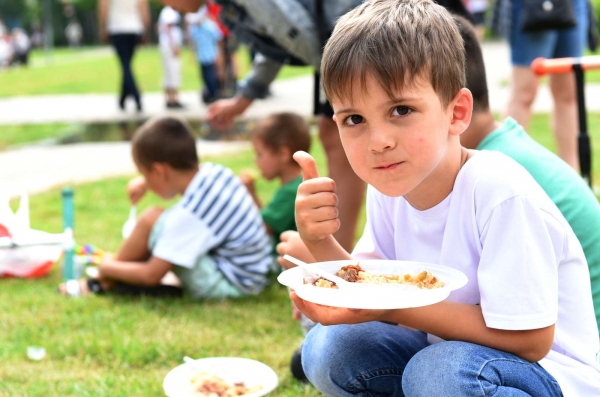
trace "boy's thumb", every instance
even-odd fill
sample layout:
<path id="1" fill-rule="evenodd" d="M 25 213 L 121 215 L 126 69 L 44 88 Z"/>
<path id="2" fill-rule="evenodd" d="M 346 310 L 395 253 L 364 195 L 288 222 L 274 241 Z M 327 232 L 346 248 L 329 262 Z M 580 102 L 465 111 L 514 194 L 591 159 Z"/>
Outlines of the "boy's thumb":
<path id="1" fill-rule="evenodd" d="M 316 163 L 313 157 L 309 153 L 302 151 L 296 151 L 293 156 L 294 160 L 299 164 L 302 169 L 303 173 L 303 181 L 306 181 L 310 179 L 318 178 L 319 176 Z"/>

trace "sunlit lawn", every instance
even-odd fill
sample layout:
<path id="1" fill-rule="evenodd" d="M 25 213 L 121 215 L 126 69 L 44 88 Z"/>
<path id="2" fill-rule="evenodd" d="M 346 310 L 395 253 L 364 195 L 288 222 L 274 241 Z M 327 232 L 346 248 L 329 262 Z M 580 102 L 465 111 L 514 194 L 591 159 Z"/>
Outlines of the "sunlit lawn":
<path id="1" fill-rule="evenodd" d="M 179 300 L 98 296 L 68 300 L 54 292 L 61 279 L 60 270 L 56 267 L 48 277 L 36 280 L 2 280 L 0 300 L 0 362 L 0 396 L 162 396 L 162 379 L 170 369 L 181 363 L 183 357 L 239 356 L 259 360 L 272 367 L 279 375 L 280 385 L 272 396 L 318 396 L 317 390 L 294 381 L 289 372 L 289 357 L 303 340 L 298 324 L 291 318 L 289 301 L 286 290 L 275 282 L 258 296 L 235 301 L 215 302 L 195 302 L 186 298 Z M 120 242 L 120 229 L 128 214 L 129 204 L 125 195 L 126 178 L 115 178 L 93 183 L 75 186 L 75 235 L 79 243 L 91 243 L 108 250 L 116 250 Z M 31 197 L 31 219 L 34 227 L 58 233 L 62 227 L 60 189 Z M 555 147 L 549 132 L 548 115 L 535 115 L 530 131 L 534 138 L 550 148 Z M 244 168 L 252 167 L 252 153 L 248 151 L 236 155 L 209 159 L 227 165 L 237 172 Z M 600 156 L 600 113 L 590 116 L 590 129 L 594 134 L 595 160 Z M 25 348 L 32 345 L 45 346 L 48 356 L 40 362 L 28 360 Z M 261 198 L 268 201 L 278 184 L 259 181 L 258 190 Z M 315 144 L 312 151 L 323 173 L 327 169 L 321 145 Z M 141 204 L 141 208 L 161 203 L 156 197 L 147 196 Z M 600 162 L 594 161 L 595 175 L 600 175 Z M 364 225 L 364 214 L 359 224 Z"/>
<path id="2" fill-rule="evenodd" d="M 110 49 L 98 47 L 78 50 L 59 49 L 46 64 L 46 54 L 37 50 L 32 56 L 32 68 L 13 68 L 6 71 L 0 71 L 0 97 L 22 95 L 61 94 L 106 93 L 116 92 L 120 87 L 120 69 L 116 55 Z M 139 48 L 135 55 L 133 65 L 135 76 L 142 92 L 160 91 L 162 87 L 162 78 L 163 67 L 158 49 L 152 45 Z M 200 86 L 199 68 L 190 51 L 185 49 L 182 53 L 182 90 L 197 90 Z M 246 75 L 250 68 L 249 52 L 241 46 L 237 54 L 238 74 L 241 78 Z M 285 66 L 277 77 L 282 79 L 310 73 L 312 69 L 308 67 L 297 67 Z"/>
<path id="3" fill-rule="evenodd" d="M 54 291 L 61 280 L 60 270 L 56 267 L 48 277 L 36 280 L 3 280 L 0 296 L 0 362 L 0 396 L 162 396 L 162 379 L 170 369 L 181 363 L 183 357 L 239 356 L 259 360 L 272 367 L 279 374 L 280 384 L 273 396 L 317 396 L 316 391 L 293 380 L 288 370 L 290 356 L 303 340 L 299 326 L 292 318 L 286 289 L 275 282 L 258 296 L 236 301 L 216 302 L 198 302 L 189 300 L 137 299 L 103 296 L 69 299 L 60 296 Z M 128 178 L 116 178 L 75 187 L 75 234 L 79 243 L 91 243 L 109 250 L 116 250 L 120 242 L 120 229 L 127 216 L 129 205 L 124 192 Z M 33 227 L 54 232 L 62 229 L 60 190 L 54 190 L 31 198 L 31 215 Z M 237 155 L 217 159 L 237 172 L 252 164 L 252 153 L 246 152 Z M 31 345 L 45 346 L 49 356 L 39 362 L 30 361 L 26 356 L 26 348 Z M 261 181 L 258 186 L 261 197 L 268 200 L 277 185 Z M 141 208 L 161 203 L 157 198 L 149 196 L 142 201 Z M 322 151 L 315 145 L 315 154 L 325 170 Z"/>

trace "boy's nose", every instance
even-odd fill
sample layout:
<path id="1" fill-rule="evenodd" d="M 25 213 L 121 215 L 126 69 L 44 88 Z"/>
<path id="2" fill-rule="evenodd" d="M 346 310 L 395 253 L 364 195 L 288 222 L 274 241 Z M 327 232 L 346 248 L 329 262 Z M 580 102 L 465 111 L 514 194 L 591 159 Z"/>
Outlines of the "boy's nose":
<path id="1" fill-rule="evenodd" d="M 395 145 L 392 134 L 384 129 L 376 129 L 371 132 L 370 137 L 369 145 L 368 149 L 372 152 L 378 153 L 393 149 Z"/>

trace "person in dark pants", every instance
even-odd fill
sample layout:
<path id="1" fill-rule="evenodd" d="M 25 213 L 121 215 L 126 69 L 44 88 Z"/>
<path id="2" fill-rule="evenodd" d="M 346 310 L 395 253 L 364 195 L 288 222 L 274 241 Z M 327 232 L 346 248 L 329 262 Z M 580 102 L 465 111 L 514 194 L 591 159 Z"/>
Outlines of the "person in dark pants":
<path id="1" fill-rule="evenodd" d="M 204 82 L 204 88 L 202 91 L 202 99 L 204 103 L 209 104 L 219 99 L 221 94 L 220 89 L 220 83 L 217 72 L 216 62 L 219 50 L 219 42 L 223 39 L 223 35 L 216 23 L 210 19 L 207 13 L 206 7 L 202 6 L 197 13 L 191 14 L 187 14 L 186 19 L 189 29 L 191 45 L 194 54 L 200 68 L 202 78 Z"/>
<path id="2" fill-rule="evenodd" d="M 131 67 L 131 63 L 136 48 L 144 33 L 148 32 L 150 23 L 150 14 L 147 0 L 100 0 L 98 4 L 98 10 L 101 40 L 109 39 L 119 57 L 122 73 L 121 91 L 118 104 L 121 110 L 125 110 L 125 100 L 131 96 L 135 101 L 138 113 L 142 111 L 141 95 L 137 87 Z"/>

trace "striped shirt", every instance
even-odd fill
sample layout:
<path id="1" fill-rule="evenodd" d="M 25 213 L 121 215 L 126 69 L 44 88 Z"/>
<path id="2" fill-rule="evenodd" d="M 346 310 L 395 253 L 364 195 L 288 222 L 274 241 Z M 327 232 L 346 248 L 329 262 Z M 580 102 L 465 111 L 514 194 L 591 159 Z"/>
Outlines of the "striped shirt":
<path id="1" fill-rule="evenodd" d="M 250 294 L 259 293 L 266 284 L 266 277 L 271 261 L 271 245 L 258 209 L 245 187 L 231 170 L 218 164 L 203 163 L 180 200 L 170 211 L 153 250 L 153 255 L 179 266 L 193 268 L 200 257 L 208 256 L 219 271 L 242 293 Z"/>

